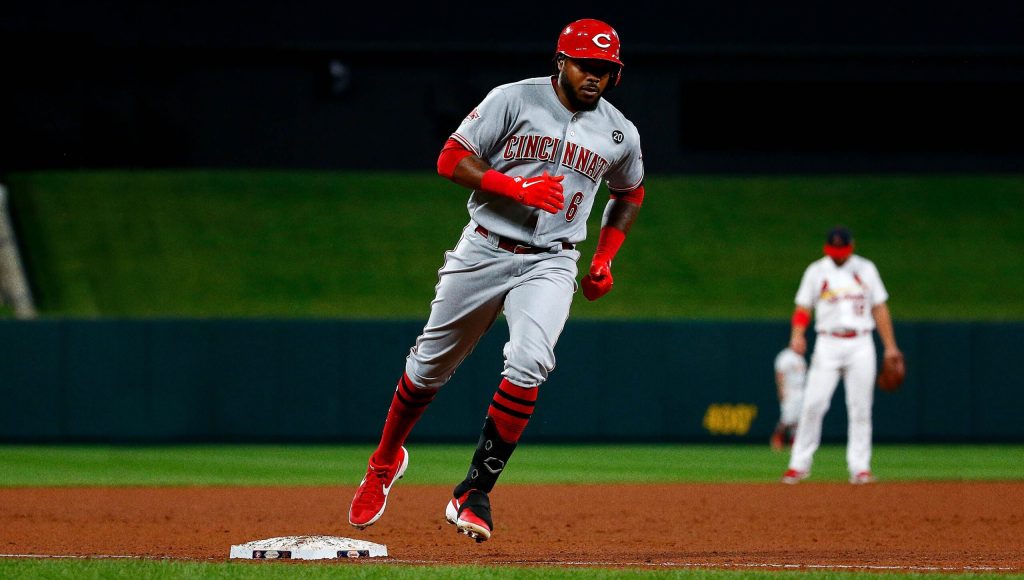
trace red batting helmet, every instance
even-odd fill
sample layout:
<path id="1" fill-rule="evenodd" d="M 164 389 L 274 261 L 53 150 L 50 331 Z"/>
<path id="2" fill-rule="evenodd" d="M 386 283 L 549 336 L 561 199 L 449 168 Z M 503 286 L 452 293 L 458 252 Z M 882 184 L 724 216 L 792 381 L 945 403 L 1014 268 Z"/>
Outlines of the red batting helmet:
<path id="1" fill-rule="evenodd" d="M 620 42 L 617 32 L 609 25 L 602 21 L 594 19 L 580 19 L 569 24 L 564 28 L 559 36 L 556 49 L 556 55 L 561 54 L 571 58 L 584 59 L 598 59 L 608 61 L 618 65 L 619 70 L 614 73 L 613 83 L 617 85 L 621 77 L 621 69 L 624 65 L 620 59 Z"/>

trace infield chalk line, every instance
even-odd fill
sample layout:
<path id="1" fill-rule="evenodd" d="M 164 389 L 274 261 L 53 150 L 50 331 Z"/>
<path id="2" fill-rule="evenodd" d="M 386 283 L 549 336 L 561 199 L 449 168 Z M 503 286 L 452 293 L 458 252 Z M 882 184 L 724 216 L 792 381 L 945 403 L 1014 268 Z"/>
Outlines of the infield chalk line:
<path id="1" fill-rule="evenodd" d="M 904 566 L 832 564 L 764 563 L 667 562 L 626 562 L 604 561 L 494 561 L 478 563 L 483 566 L 509 566 L 528 567 L 532 566 L 636 567 L 659 568 L 703 568 L 707 569 L 726 568 L 764 568 L 826 570 L 830 569 L 843 570 L 862 570 L 932 572 L 1019 572 L 1024 568 L 977 566 L 965 566 L 961 567 L 912 565 Z M 0 558 L 59 559 L 72 559 L 76 560 L 95 559 L 166 560 L 221 562 L 221 559 L 205 559 L 104 554 L 84 555 L 29 554 L 0 554 Z M 447 561 L 400 559 L 390 558 L 376 560 L 373 564 L 407 564 L 448 566 L 457 565 Z"/>
<path id="2" fill-rule="evenodd" d="M 132 555 L 108 555 L 104 554 L 90 555 L 60 555 L 38 554 L 0 554 L 0 558 L 21 558 L 44 559 L 131 559 L 142 559 L 145 557 Z"/>
<path id="3" fill-rule="evenodd" d="M 862 565 L 820 564 L 740 563 L 690 562 L 626 562 L 604 561 L 495 561 L 478 563 L 484 566 L 496 565 L 525 566 L 576 566 L 599 567 L 700 568 L 744 568 L 815 569 L 911 571 L 973 572 L 988 571 L 1011 572 L 1024 570 L 1024 568 L 1004 567 L 972 566 L 956 567 L 907 565 L 909 566 Z M 409 560 L 389 558 L 381 563 L 451 565 L 451 562 L 446 562 L 427 560 Z"/>

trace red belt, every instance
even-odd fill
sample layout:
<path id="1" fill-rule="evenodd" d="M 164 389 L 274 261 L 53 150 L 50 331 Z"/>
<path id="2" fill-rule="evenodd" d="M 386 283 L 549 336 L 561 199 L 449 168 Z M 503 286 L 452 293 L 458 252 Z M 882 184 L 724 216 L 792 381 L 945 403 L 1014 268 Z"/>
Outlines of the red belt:
<path id="1" fill-rule="evenodd" d="M 550 248 L 521 244 L 517 242 L 498 235 L 498 247 L 509 252 L 516 254 L 531 254 L 544 253 L 550 251 Z M 490 235 L 490 232 L 482 226 L 478 225 L 475 231 L 486 238 Z M 574 249 L 574 245 L 566 242 L 562 242 L 560 247 L 564 250 Z"/>
<path id="2" fill-rule="evenodd" d="M 856 337 L 862 334 L 866 334 L 870 331 L 866 331 L 851 330 L 822 331 L 817 334 L 825 334 L 829 335 L 833 337 L 842 338 L 851 338 Z"/>

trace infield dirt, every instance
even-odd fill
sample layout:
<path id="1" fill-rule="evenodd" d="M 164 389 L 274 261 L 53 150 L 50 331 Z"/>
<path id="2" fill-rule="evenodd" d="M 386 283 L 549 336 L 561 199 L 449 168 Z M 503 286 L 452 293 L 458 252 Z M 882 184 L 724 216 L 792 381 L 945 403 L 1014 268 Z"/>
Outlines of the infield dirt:
<path id="1" fill-rule="evenodd" d="M 496 527 L 491 541 L 479 544 L 457 533 L 442 517 L 451 489 L 437 486 L 396 485 L 385 515 L 377 524 L 361 532 L 347 525 L 347 507 L 355 487 L 118 487 L 0 488 L 0 552 L 9 555 L 44 555 L 119 556 L 225 561 L 231 545 L 269 537 L 296 535 L 335 535 L 387 544 L 391 561 L 431 564 L 454 564 L 745 567 L 880 567 L 1024 572 L 1024 482 L 877 483 L 869 485 L 806 482 L 793 486 L 778 484 L 570 485 L 502 485 L 491 495 Z"/>

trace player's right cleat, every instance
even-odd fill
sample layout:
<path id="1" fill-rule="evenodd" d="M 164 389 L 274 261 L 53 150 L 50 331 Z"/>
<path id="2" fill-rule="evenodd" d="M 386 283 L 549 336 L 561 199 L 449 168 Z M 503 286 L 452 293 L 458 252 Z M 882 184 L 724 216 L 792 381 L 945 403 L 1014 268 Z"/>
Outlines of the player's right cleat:
<path id="1" fill-rule="evenodd" d="M 777 431 L 772 434 L 770 440 L 770 445 L 773 451 L 783 451 L 786 445 L 785 440 L 784 433 L 781 431 Z"/>
<path id="2" fill-rule="evenodd" d="M 873 483 L 877 480 L 870 471 L 861 471 L 856 474 L 851 476 L 850 480 L 849 480 L 851 484 L 858 485 Z"/>
<path id="3" fill-rule="evenodd" d="M 458 532 L 466 535 L 480 543 L 489 539 L 493 528 L 489 499 L 485 493 L 475 489 L 471 489 L 459 497 L 451 499 L 446 506 L 445 516 L 447 521 L 456 526 Z"/>
<path id="4" fill-rule="evenodd" d="M 385 510 L 388 496 L 395 482 L 403 477 L 409 462 L 409 455 L 406 449 L 402 447 L 395 465 L 388 466 L 376 466 L 370 461 L 365 475 L 352 501 L 349 513 L 349 521 L 352 526 L 363 529 L 375 523 L 383 514 Z"/>
<path id="5" fill-rule="evenodd" d="M 783 475 L 781 481 L 786 484 L 796 484 L 810 476 L 809 472 L 796 470 L 797 469 L 789 468 Z"/>

